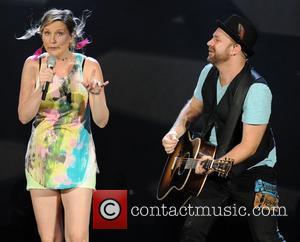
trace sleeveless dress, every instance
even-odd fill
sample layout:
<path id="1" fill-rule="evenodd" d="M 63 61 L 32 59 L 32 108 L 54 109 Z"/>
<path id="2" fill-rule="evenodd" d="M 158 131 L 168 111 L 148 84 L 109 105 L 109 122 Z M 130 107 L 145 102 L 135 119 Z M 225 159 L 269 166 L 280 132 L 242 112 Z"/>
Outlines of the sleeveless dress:
<path id="1" fill-rule="evenodd" d="M 83 78 L 82 65 L 86 56 L 74 52 L 75 62 L 71 71 L 65 79 L 54 74 L 53 81 L 49 86 L 45 100 L 41 102 L 38 112 L 32 125 L 32 133 L 27 148 L 25 160 L 25 171 L 27 182 L 27 190 L 34 189 L 67 189 L 77 187 L 83 187 L 95 189 L 96 174 L 98 170 L 93 139 L 90 126 L 90 107 L 88 101 L 88 92 L 82 84 Z"/>

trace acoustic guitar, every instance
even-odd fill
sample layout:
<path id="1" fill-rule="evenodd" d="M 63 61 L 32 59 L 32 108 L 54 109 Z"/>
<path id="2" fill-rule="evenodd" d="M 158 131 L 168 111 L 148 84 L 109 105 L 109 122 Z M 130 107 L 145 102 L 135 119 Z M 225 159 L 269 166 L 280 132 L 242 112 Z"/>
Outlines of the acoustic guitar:
<path id="1" fill-rule="evenodd" d="M 179 192 L 183 201 L 183 206 L 187 203 L 192 196 L 198 196 L 203 188 L 208 175 L 206 174 L 200 175 L 195 173 L 196 166 L 199 160 L 204 154 L 214 158 L 216 151 L 216 146 L 199 138 L 192 138 L 191 134 L 188 130 L 180 139 L 173 153 L 169 155 L 161 177 L 157 192 L 157 199 L 162 200 L 171 195 L 175 196 Z M 228 158 L 222 159 L 207 160 L 202 163 L 204 168 L 208 171 L 217 172 L 219 176 L 226 177 L 228 174 L 233 164 L 233 160 Z"/>

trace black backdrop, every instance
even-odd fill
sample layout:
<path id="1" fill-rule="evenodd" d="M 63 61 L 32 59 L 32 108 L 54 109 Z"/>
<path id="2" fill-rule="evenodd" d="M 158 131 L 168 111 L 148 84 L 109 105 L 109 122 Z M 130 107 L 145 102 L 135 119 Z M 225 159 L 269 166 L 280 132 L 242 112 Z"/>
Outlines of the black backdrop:
<path id="1" fill-rule="evenodd" d="M 24 60 L 38 48 L 40 44 L 38 37 L 25 41 L 17 41 L 14 36 L 20 36 L 29 26 L 32 17 L 37 21 L 43 12 L 51 7 L 71 9 L 76 15 L 80 15 L 83 9 L 91 9 L 93 14 L 87 23 L 86 33 L 93 38 L 93 43 L 85 49 L 85 53 L 98 59 L 102 67 L 105 79 L 110 80 L 106 93 L 111 115 L 108 126 L 104 129 L 98 129 L 93 124 L 93 131 L 97 152 L 99 166 L 101 171 L 97 178 L 97 189 L 129 189 L 129 205 L 152 205 L 157 204 L 155 197 L 156 188 L 166 157 L 161 145 L 161 138 L 170 127 L 183 105 L 191 96 L 201 69 L 205 63 L 207 52 L 206 43 L 213 31 L 215 19 L 226 17 L 232 13 L 245 14 L 230 1 L 143 1 L 127 0 L 97 1 L 87 0 L 83 1 L 52 1 L 29 1 L 1 2 L 1 70 L 2 78 L 1 87 L 0 164 L 1 218 L 0 227 L 2 234 L 10 238 L 2 241 L 38 241 L 29 195 L 25 190 L 24 165 L 24 158 L 27 142 L 30 135 L 31 125 L 21 125 L 17 116 L 17 108 L 20 76 Z M 300 39 L 298 35 L 270 34 L 261 32 L 255 49 L 257 53 L 250 61 L 270 84 L 273 94 L 272 123 L 278 146 L 278 164 L 279 186 L 282 205 L 287 206 L 288 216 L 279 218 L 279 226 L 288 241 L 299 241 L 300 237 L 295 229 L 300 225 L 296 218 L 300 213 L 299 201 L 300 195 L 298 172 L 300 165 L 299 161 L 298 98 L 300 73 L 298 61 L 299 51 L 298 44 Z M 183 218 L 129 217 L 129 228 L 125 230 L 104 231 L 91 229 L 91 241 L 177 241 Z M 210 237 L 210 241 L 251 241 L 246 223 L 242 218 L 220 219 Z M 267 18 L 266 10 L 262 3 L 262 11 L 257 14 Z M 218 231 L 225 232 L 234 228 L 235 232 L 222 235 Z M 280 20 L 288 24 L 292 19 Z"/>

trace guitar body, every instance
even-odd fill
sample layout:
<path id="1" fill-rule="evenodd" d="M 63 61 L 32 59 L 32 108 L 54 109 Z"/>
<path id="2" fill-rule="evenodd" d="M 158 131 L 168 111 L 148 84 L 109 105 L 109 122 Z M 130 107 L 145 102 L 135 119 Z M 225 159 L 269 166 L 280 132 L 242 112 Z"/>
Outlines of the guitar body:
<path id="1" fill-rule="evenodd" d="M 207 175 L 202 175 L 196 174 L 194 169 L 187 169 L 185 166 L 185 162 L 188 158 L 199 159 L 202 154 L 207 155 L 214 157 L 217 148 L 213 145 L 203 141 L 199 138 L 192 139 L 190 133 L 186 132 L 184 136 L 180 139 L 174 151 L 168 158 L 160 181 L 157 193 L 157 199 L 162 200 L 168 197 L 177 197 L 183 200 L 183 205 L 193 196 L 198 196 L 200 193 L 206 181 Z"/>

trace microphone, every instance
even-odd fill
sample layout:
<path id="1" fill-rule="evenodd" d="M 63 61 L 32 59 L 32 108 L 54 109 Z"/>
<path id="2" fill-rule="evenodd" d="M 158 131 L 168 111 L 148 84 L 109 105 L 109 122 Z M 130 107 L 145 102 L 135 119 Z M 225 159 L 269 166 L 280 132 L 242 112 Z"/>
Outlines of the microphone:
<path id="1" fill-rule="evenodd" d="M 53 70 L 54 66 L 55 68 L 56 62 L 56 57 L 51 55 L 49 57 L 48 55 L 47 62 L 47 68 L 49 68 Z M 44 86 L 42 96 L 42 100 L 45 100 L 47 92 L 48 92 L 49 84 L 48 80 Z"/>

